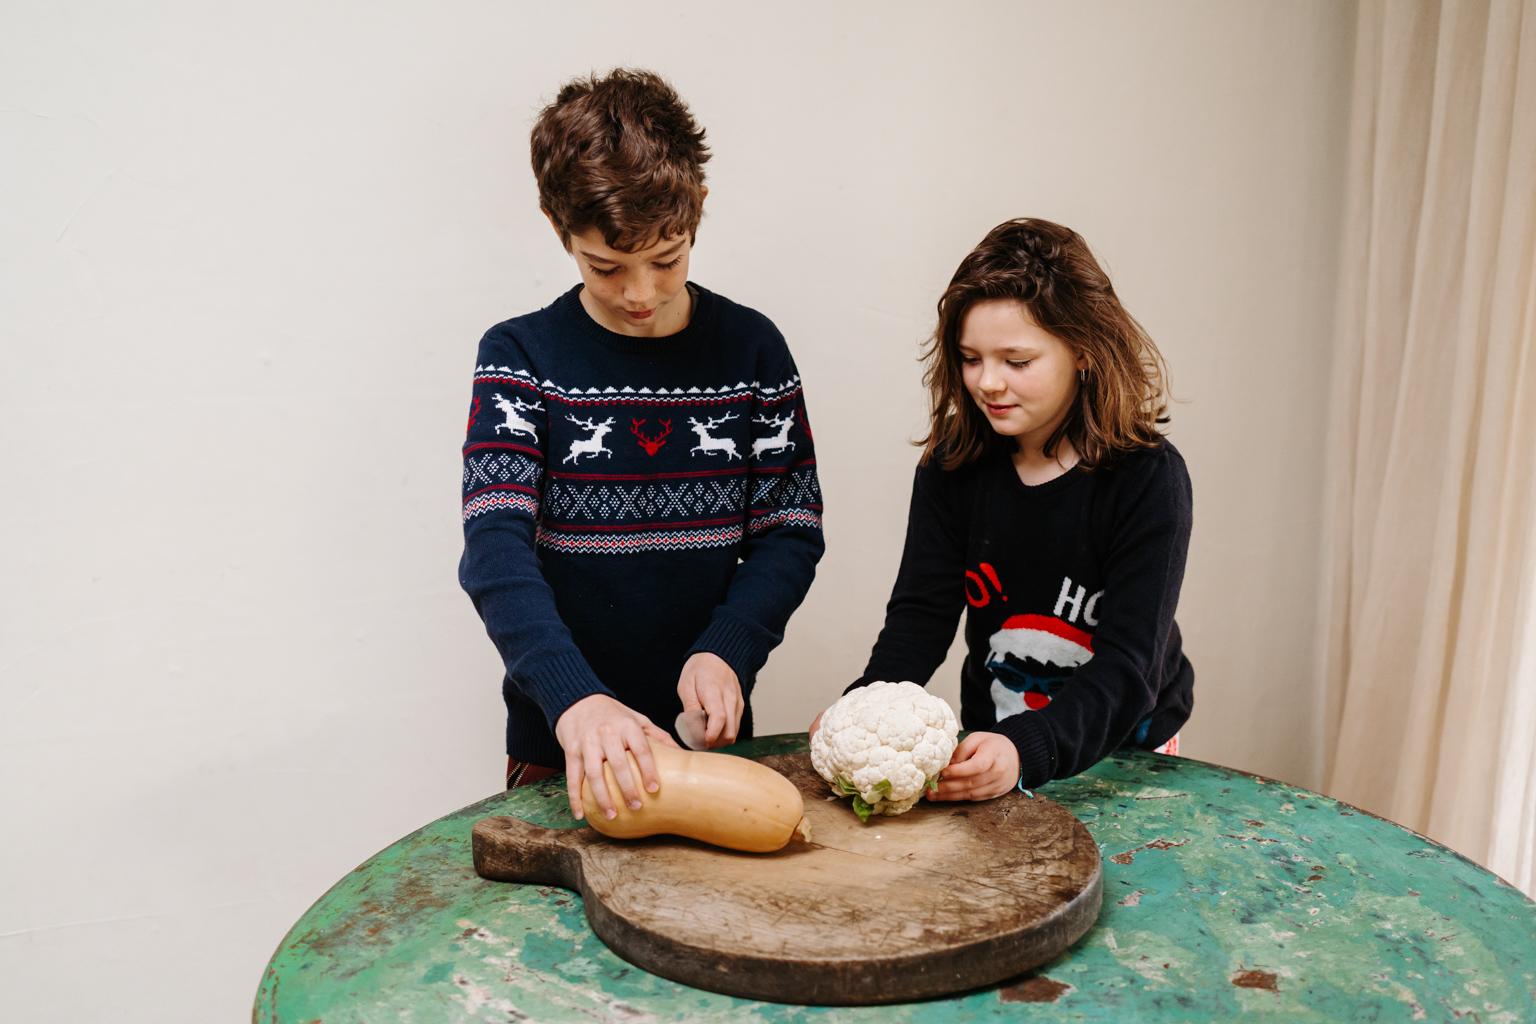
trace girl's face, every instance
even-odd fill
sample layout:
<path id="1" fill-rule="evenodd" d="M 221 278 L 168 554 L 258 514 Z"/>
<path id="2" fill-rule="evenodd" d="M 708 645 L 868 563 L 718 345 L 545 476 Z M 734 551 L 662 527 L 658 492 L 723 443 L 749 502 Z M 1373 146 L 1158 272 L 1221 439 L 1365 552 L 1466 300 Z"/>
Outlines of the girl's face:
<path id="1" fill-rule="evenodd" d="M 1037 325 L 1024 304 L 1014 299 L 991 299 L 974 302 L 964 314 L 958 345 L 965 387 L 993 430 L 1016 441 L 1021 451 L 1037 454 L 1054 431 L 1064 421 L 1078 390 L 1078 371 L 1086 367 L 1086 361 L 1076 355 L 1067 344 Z"/>

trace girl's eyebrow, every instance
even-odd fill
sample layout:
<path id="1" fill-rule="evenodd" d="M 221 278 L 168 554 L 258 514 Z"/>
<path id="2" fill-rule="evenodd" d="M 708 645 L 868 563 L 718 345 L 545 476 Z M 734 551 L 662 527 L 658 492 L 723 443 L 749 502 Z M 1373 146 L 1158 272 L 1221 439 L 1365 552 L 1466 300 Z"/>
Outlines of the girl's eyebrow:
<path id="1" fill-rule="evenodd" d="M 1038 350 L 1030 346 L 1006 346 L 996 350 L 997 354 L 1010 355 L 1028 355 L 1033 356 L 1038 355 Z M 961 344 L 956 347 L 962 352 L 974 352 L 974 349 L 964 344 Z"/>

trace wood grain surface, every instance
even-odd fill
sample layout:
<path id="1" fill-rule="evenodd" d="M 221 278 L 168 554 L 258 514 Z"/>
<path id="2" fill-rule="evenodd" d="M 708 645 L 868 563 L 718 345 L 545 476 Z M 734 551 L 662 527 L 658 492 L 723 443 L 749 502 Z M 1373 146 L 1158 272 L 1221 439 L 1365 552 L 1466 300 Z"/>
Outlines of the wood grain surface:
<path id="1" fill-rule="evenodd" d="M 1009 978 L 1054 958 L 1091 928 L 1101 908 L 1102 876 L 1097 846 L 1081 823 L 1052 800 L 1015 793 L 985 803 L 923 803 L 905 815 L 858 821 L 845 800 L 833 800 L 804 753 L 761 758 L 801 788 L 814 839 L 771 854 L 738 853 L 675 837 L 612 841 L 588 829 L 546 829 L 509 816 L 485 817 L 472 830 L 475 870 L 488 879 L 563 886 L 581 894 L 592 929 L 615 952 L 644 970 L 700 988 L 758 1000 L 826 1005 L 904 1002 L 957 992 Z"/>

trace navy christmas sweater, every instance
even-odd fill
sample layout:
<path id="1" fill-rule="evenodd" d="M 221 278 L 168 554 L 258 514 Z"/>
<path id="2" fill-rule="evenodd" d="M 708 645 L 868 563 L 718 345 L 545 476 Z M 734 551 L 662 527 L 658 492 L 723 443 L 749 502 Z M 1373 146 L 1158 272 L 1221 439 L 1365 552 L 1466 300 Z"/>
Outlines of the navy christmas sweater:
<path id="1" fill-rule="evenodd" d="M 463 461 L 464 548 L 459 575 L 503 660 L 509 755 L 552 768 L 565 764 L 552 727 L 568 706 L 589 695 L 607 693 L 670 731 L 681 706 L 675 689 L 684 663 L 695 651 L 713 652 L 733 668 L 746 694 L 808 589 L 823 549 L 822 500 L 799 375 L 782 336 L 765 316 L 690 283 L 694 303 L 689 325 L 671 337 L 639 338 L 608 331 L 586 314 L 575 287 L 543 310 L 495 325 L 480 342 Z M 751 736 L 750 706 L 739 736 Z"/>
<path id="2" fill-rule="evenodd" d="M 1153 749 L 1174 736 L 1192 712 L 1194 676 L 1174 618 L 1191 530 L 1191 485 L 1182 457 L 1166 439 L 1158 448 L 1134 451 L 1097 470 L 1077 469 L 1033 487 L 1020 481 L 1007 451 L 992 448 L 978 461 L 946 473 L 935 458 L 916 472 L 903 557 L 882 629 L 864 673 L 849 689 L 879 679 L 927 682 L 946 656 L 962 609 L 966 610 L 961 719 L 965 729 L 1001 732 L 1019 750 L 1022 784 L 1028 788 L 1079 773 L 1123 743 Z"/>

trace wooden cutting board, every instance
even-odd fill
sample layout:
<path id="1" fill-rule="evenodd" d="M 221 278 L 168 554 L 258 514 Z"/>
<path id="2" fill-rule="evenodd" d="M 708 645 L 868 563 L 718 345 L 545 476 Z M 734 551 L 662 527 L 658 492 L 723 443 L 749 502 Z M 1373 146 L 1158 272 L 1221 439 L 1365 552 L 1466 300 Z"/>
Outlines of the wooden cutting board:
<path id="1" fill-rule="evenodd" d="M 592 929 L 614 952 L 647 971 L 696 987 L 762 1001 L 831 1005 L 912 1001 L 991 984 L 1052 960 L 1091 928 L 1101 908 L 1102 878 L 1098 848 L 1082 824 L 1054 801 L 1016 793 L 983 803 L 922 803 L 907 814 L 859 822 L 846 799 L 834 800 L 804 753 L 761 758 L 796 784 L 804 795 L 813 839 L 770 854 L 739 853 L 680 838 L 610 840 L 589 829 L 547 829 L 507 816 L 483 818 L 472 829 L 475 870 L 487 879 L 556 885 L 580 892 Z"/>

